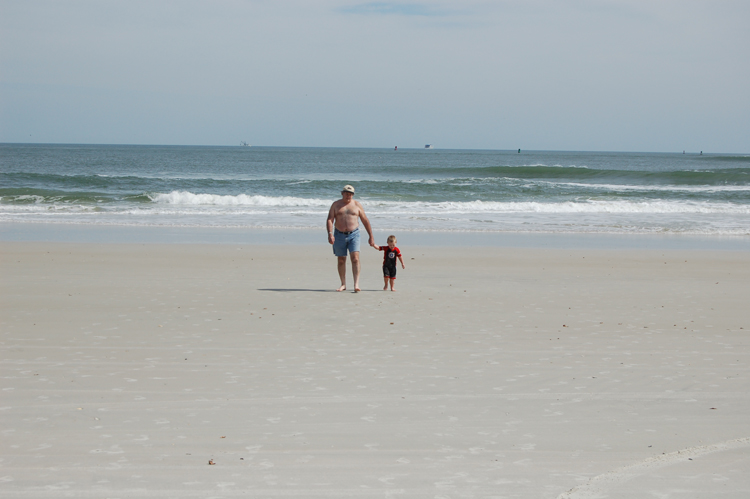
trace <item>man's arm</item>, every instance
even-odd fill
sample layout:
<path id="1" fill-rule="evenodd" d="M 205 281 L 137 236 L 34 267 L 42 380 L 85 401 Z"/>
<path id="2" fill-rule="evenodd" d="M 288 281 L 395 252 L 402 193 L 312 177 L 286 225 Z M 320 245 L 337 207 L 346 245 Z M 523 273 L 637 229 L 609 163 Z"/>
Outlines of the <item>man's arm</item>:
<path id="1" fill-rule="evenodd" d="M 357 202 L 359 209 L 359 215 L 362 222 L 369 236 L 369 246 L 375 246 L 374 239 L 371 226 L 369 220 L 366 215 L 364 209 L 361 204 L 362 203 Z"/>
<path id="2" fill-rule="evenodd" d="M 334 244 L 334 239 L 333 232 L 335 215 L 334 208 L 335 203 L 330 206 L 329 212 L 326 223 L 326 226 L 328 234 L 328 240 L 329 244 Z"/>

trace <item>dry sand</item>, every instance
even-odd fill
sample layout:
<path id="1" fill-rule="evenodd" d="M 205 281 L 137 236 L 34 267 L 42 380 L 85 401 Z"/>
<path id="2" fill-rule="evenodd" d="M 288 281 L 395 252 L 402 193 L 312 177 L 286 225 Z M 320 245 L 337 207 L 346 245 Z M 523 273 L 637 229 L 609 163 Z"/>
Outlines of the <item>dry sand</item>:
<path id="1" fill-rule="evenodd" d="M 544 250 L 473 248 L 402 248 L 408 268 L 399 272 L 398 293 L 383 292 L 379 251 L 364 250 L 363 293 L 336 293 L 335 261 L 327 246 L 117 245 L 1 242 L 1 302 L 0 497 L 182 497 L 635 498 L 750 497 L 750 311 L 750 254 L 730 251 Z"/>

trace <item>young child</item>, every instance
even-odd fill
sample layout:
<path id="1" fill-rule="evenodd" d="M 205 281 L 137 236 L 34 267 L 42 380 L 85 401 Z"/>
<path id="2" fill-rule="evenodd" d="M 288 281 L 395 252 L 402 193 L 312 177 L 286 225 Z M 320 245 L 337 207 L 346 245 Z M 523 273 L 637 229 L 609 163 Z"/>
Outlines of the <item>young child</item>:
<path id="1" fill-rule="evenodd" d="M 403 269 L 405 269 L 404 263 L 399 249 L 396 245 L 397 240 L 394 235 L 390 235 L 387 239 L 387 246 L 382 246 L 374 245 L 372 246 L 380 251 L 384 251 L 383 273 L 384 275 L 384 291 L 388 289 L 389 282 L 391 291 L 395 291 L 396 267 L 396 258 L 400 261 Z"/>

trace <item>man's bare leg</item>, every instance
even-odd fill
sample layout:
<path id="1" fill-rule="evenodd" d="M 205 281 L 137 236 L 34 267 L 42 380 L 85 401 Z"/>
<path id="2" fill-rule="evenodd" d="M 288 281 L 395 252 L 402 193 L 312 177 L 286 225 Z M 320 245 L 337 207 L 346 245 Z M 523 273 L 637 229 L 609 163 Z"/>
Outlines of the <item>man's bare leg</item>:
<path id="1" fill-rule="evenodd" d="M 346 256 L 342 257 L 337 257 L 337 263 L 339 278 L 340 276 L 341 286 L 335 291 L 342 291 L 346 290 Z"/>
<path id="2" fill-rule="evenodd" d="M 359 257 L 361 253 L 357 251 L 355 252 L 351 252 L 350 256 L 352 264 L 352 268 L 354 281 L 354 291 L 357 292 L 361 291 L 359 285 L 360 265 L 360 261 Z"/>

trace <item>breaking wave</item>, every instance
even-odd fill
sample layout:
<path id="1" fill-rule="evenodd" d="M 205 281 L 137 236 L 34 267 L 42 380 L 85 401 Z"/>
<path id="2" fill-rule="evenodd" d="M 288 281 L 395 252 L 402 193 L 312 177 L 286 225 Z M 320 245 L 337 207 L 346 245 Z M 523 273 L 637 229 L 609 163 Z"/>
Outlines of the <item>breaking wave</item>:
<path id="1" fill-rule="evenodd" d="M 169 193 L 157 193 L 147 195 L 153 202 L 162 204 L 187 205 L 240 206 L 279 207 L 330 207 L 331 200 L 313 199 L 285 196 L 278 197 L 258 195 L 248 195 L 244 194 L 236 195 L 199 194 L 183 191 L 173 191 Z"/>

